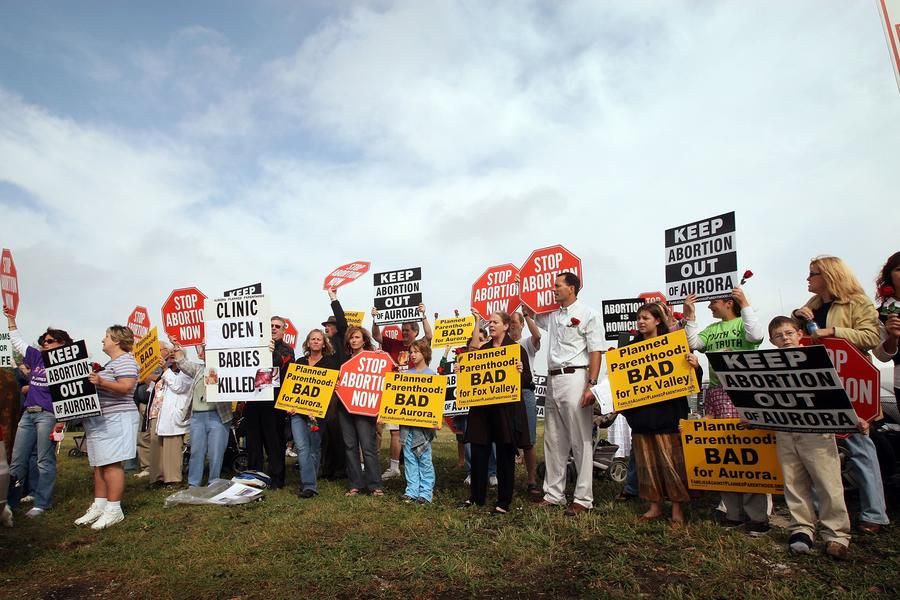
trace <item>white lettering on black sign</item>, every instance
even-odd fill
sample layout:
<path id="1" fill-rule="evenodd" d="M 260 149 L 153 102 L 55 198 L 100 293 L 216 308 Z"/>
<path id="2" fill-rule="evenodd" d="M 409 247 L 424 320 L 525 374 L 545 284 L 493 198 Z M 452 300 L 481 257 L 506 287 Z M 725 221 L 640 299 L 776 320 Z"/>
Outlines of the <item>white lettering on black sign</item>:
<path id="1" fill-rule="evenodd" d="M 639 308 L 645 304 L 644 298 L 633 298 L 631 299 L 623 299 L 604 301 L 602 303 L 603 320 L 606 340 L 617 340 L 620 333 L 625 333 L 636 330 L 637 313 Z"/>
<path id="2" fill-rule="evenodd" d="M 689 294 L 696 294 L 698 301 L 727 297 L 739 281 L 735 240 L 735 212 L 725 214 L 666 230 L 665 239 L 667 296 L 670 302 L 680 304 Z"/>
<path id="3" fill-rule="evenodd" d="M 375 273 L 374 278 L 375 291 L 374 306 L 377 312 L 375 322 L 379 325 L 422 321 L 422 317 L 417 308 L 422 303 L 421 282 L 421 267 L 417 267 L 394 271 Z"/>
<path id="4" fill-rule="evenodd" d="M 62 421 L 100 415 L 101 411 L 96 389 L 89 379 L 92 369 L 88 361 L 88 354 L 84 340 L 66 346 L 42 352 L 48 386 L 52 401 L 55 419 Z"/>
<path id="5" fill-rule="evenodd" d="M 225 291 L 223 294 L 224 297 L 244 296 L 251 295 L 262 295 L 262 283 L 256 283 L 250 285 Z"/>

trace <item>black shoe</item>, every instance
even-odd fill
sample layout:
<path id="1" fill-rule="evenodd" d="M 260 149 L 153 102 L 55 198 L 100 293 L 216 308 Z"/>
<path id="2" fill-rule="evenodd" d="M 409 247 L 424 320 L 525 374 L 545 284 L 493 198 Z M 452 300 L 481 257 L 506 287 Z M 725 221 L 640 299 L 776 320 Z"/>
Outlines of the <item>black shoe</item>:
<path id="1" fill-rule="evenodd" d="M 807 534 L 801 533 L 793 533 L 788 540 L 788 547 L 790 552 L 796 554 L 810 554 L 813 546 L 813 541 Z"/>
<path id="2" fill-rule="evenodd" d="M 623 491 L 613 499 L 617 502 L 627 502 L 632 500 L 638 497 L 637 495 L 628 493 Z"/>
<path id="3" fill-rule="evenodd" d="M 305 489 L 301 491 L 300 490 L 299 497 L 302 498 L 306 499 L 311 498 L 317 495 L 317 494 L 318 493 L 311 489 Z"/>
<path id="4" fill-rule="evenodd" d="M 765 535 L 769 532 L 771 528 L 768 522 L 750 522 L 746 524 L 746 530 L 748 534 L 752 537 L 759 537 Z"/>
<path id="5" fill-rule="evenodd" d="M 457 504 L 456 508 L 461 509 L 467 509 L 472 507 L 476 504 L 470 500 L 466 500 Z"/>

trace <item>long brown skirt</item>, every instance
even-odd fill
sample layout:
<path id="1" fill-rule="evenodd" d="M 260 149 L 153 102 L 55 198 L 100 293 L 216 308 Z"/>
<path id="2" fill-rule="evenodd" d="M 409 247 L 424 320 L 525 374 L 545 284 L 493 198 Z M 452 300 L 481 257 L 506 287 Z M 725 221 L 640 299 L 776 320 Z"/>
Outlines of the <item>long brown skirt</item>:
<path id="1" fill-rule="evenodd" d="M 659 434 L 633 434 L 632 441 L 634 448 L 639 487 L 639 494 L 642 499 L 652 502 L 660 502 L 667 498 L 673 502 L 686 502 L 690 500 L 687 484 L 685 467 L 680 435 L 676 433 L 661 433 Z"/>

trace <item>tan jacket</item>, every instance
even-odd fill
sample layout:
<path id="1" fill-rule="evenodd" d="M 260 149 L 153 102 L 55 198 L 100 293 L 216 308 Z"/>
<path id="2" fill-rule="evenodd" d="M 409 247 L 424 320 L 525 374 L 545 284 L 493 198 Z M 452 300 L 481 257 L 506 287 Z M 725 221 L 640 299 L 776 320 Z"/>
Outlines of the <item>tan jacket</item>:
<path id="1" fill-rule="evenodd" d="M 827 315 L 826 328 L 834 328 L 835 336 L 844 339 L 855 345 L 864 355 L 881 343 L 878 314 L 873 302 L 863 295 L 858 295 L 846 300 L 835 300 Z M 812 310 L 819 308 L 823 305 L 821 297 L 815 295 L 804 305 Z"/>

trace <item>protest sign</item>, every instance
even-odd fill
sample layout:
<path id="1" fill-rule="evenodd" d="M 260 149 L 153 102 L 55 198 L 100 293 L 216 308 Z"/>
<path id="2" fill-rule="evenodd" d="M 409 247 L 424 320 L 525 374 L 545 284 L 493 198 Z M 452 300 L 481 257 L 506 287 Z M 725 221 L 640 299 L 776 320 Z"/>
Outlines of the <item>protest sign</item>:
<path id="1" fill-rule="evenodd" d="M 456 402 L 458 407 L 469 407 L 513 402 L 520 401 L 521 377 L 516 365 L 521 356 L 521 347 L 518 343 L 494 348 L 467 352 L 458 356 Z"/>
<path id="2" fill-rule="evenodd" d="M 334 392 L 339 374 L 337 370 L 293 363 L 289 365 L 276 403 L 275 408 L 324 419 L 330 401 Z"/>
<path id="3" fill-rule="evenodd" d="M 456 395 L 457 377 L 456 373 L 450 373 L 446 376 L 447 380 L 447 385 L 444 403 L 444 407 L 443 412 L 444 416 L 453 416 L 468 414 L 468 407 L 464 408 L 457 406 L 456 401 Z"/>
<path id="4" fill-rule="evenodd" d="M 356 261 L 335 268 L 324 280 L 323 287 L 326 290 L 335 289 L 354 281 L 367 272 L 370 267 L 370 263 L 365 261 Z"/>
<path id="5" fill-rule="evenodd" d="M 880 394 L 880 371 L 858 349 L 845 339 L 834 337 L 820 338 L 817 342 L 825 347 L 827 353 L 859 419 L 871 422 L 882 418 L 882 414 Z M 805 346 L 813 345 L 810 338 L 804 336 L 800 343 Z"/>
<path id="6" fill-rule="evenodd" d="M 616 412 L 688 395 L 700 391 L 695 371 L 689 364 L 686 357 L 689 352 L 686 333 L 682 329 L 671 333 L 637 342 L 621 348 L 611 349 L 606 353 L 608 374 Z"/>
<path id="7" fill-rule="evenodd" d="M 402 328 L 398 325 L 389 325 L 382 329 L 382 336 L 394 340 L 398 340 L 402 338 Z"/>
<path id="8" fill-rule="evenodd" d="M 659 291 L 653 291 L 649 292 L 643 292 L 638 295 L 638 297 L 643 299 L 645 303 L 651 303 L 655 302 L 666 303 L 667 299 L 663 293 Z"/>
<path id="9" fill-rule="evenodd" d="M 712 352 L 707 354 L 711 366 L 715 371 L 741 417 L 755 427 L 780 431 L 826 433 L 850 433 L 856 431 L 857 417 L 824 346 L 818 346 L 737 352 Z"/>
<path id="10" fill-rule="evenodd" d="M 418 310 L 418 306 L 422 303 L 421 282 L 422 275 L 420 267 L 391 271 L 374 274 L 375 291 L 374 306 L 376 310 L 375 322 L 379 325 L 395 323 L 417 322 L 422 320 L 423 316 Z"/>
<path id="11" fill-rule="evenodd" d="M 288 318 L 284 318 L 284 327 L 282 340 L 293 349 L 296 349 L 299 333 L 296 327 Z"/>
<path id="12" fill-rule="evenodd" d="M 223 297 L 245 296 L 250 295 L 262 295 L 262 282 L 224 291 Z"/>
<path id="13" fill-rule="evenodd" d="M 750 429 L 738 419 L 680 420 L 681 438 L 689 489 L 745 493 L 783 493 L 783 478 L 777 454 L 776 435 L 771 432 Z"/>
<path id="14" fill-rule="evenodd" d="M 446 347 L 455 347 L 466 344 L 472 336 L 475 326 L 475 316 L 471 315 L 467 317 L 459 317 L 435 320 L 433 327 L 433 336 L 431 345 L 433 348 Z"/>
<path id="15" fill-rule="evenodd" d="M 634 298 L 632 299 L 623 299 L 603 301 L 602 306 L 603 320 L 606 340 L 617 340 L 620 333 L 625 333 L 636 330 L 636 322 L 638 309 L 645 304 L 644 298 Z"/>
<path id="16" fill-rule="evenodd" d="M 150 322 L 148 312 L 146 308 L 142 306 L 136 306 L 128 318 L 126 326 L 133 332 L 135 341 L 138 341 L 147 335 L 150 326 Z"/>
<path id="17" fill-rule="evenodd" d="M 505 264 L 488 268 L 472 285 L 471 306 L 486 318 L 493 312 L 500 311 L 511 313 L 516 310 L 520 303 L 518 282 L 516 281 L 519 271 L 517 267 L 511 264 Z"/>
<path id="18" fill-rule="evenodd" d="M 546 396 L 547 386 L 547 381 L 548 377 L 545 375 L 538 375 L 533 373 L 532 376 L 535 387 L 535 395 L 537 410 L 537 418 L 542 419 L 545 415 Z"/>
<path id="19" fill-rule="evenodd" d="M 0 257 L 0 293 L 2 293 L 2 304 L 10 309 L 14 317 L 16 316 L 19 303 L 19 297 L 17 271 L 10 249 L 4 248 Z"/>
<path id="20" fill-rule="evenodd" d="M 731 212 L 670 229 L 665 230 L 666 276 L 667 291 L 670 303 L 680 305 L 689 294 L 697 294 L 697 302 L 730 296 L 732 290 L 739 282 L 735 236 L 735 213 Z"/>
<path id="21" fill-rule="evenodd" d="M 363 351 L 348 359 L 342 366 L 336 389 L 336 393 L 349 413 L 354 414 L 373 417 L 378 415 L 383 391 L 385 377 L 387 373 L 393 370 L 394 364 L 389 355 L 383 352 Z"/>
<path id="22" fill-rule="evenodd" d="M 900 0 L 876 0 L 888 46 L 889 54 L 891 62 L 898 85 L 900 87 Z"/>
<path id="23" fill-rule="evenodd" d="M 138 364 L 139 370 L 138 380 L 146 382 L 148 377 L 156 368 L 160 367 L 161 350 L 158 335 L 157 328 L 153 327 L 148 334 L 135 343 L 133 350 L 133 354 Z"/>
<path id="24" fill-rule="evenodd" d="M 238 295 L 207 301 L 204 309 L 207 359 L 207 401 L 274 401 L 274 389 L 280 385 L 280 374 L 277 367 L 273 367 L 271 353 L 268 347 L 271 341 L 270 308 L 267 296 L 249 296 Z"/>
<path id="25" fill-rule="evenodd" d="M 384 379 L 383 393 L 378 416 L 379 420 L 390 424 L 440 429 L 447 386 L 447 377 L 442 375 L 388 372 Z"/>
<path id="26" fill-rule="evenodd" d="M 162 307 L 162 316 L 165 332 L 171 340 L 185 346 L 195 346 L 204 342 L 204 307 L 206 296 L 195 287 L 175 289 L 169 296 Z"/>
<path id="27" fill-rule="evenodd" d="M 519 271 L 519 289 L 521 302 L 537 314 L 547 313 L 558 309 L 559 305 L 555 300 L 554 292 L 556 279 L 559 274 L 565 272 L 570 272 L 578 276 L 582 281 L 583 286 L 581 259 L 560 245 L 534 250 Z"/>
<path id="28" fill-rule="evenodd" d="M 0 332 L 0 367 L 14 368 L 11 339 L 9 332 Z"/>
<path id="29" fill-rule="evenodd" d="M 90 381 L 89 377 L 93 370 L 89 361 L 86 343 L 82 340 L 66 346 L 41 352 L 47 380 L 47 386 L 51 396 L 55 419 L 63 421 L 101 415 L 101 410 L 96 388 Z"/>
<path id="30" fill-rule="evenodd" d="M 344 313 L 348 326 L 362 327 L 362 325 L 365 315 L 365 311 L 345 311 Z M 382 329 L 382 333 L 384 336 L 388 328 Z"/>

